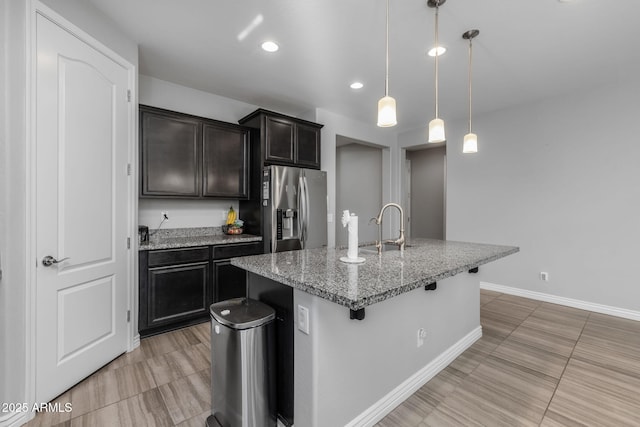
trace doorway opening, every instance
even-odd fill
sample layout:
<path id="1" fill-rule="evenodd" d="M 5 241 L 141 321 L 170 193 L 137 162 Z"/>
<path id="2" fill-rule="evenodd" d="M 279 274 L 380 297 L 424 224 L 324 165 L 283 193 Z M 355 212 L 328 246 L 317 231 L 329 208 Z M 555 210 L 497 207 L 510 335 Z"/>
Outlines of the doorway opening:
<path id="1" fill-rule="evenodd" d="M 408 210 L 407 223 L 407 237 L 412 238 L 431 238 L 444 240 L 446 236 L 446 146 L 443 144 L 430 147 L 411 148 L 406 150 L 404 177 L 404 203 Z"/>
<path id="2" fill-rule="evenodd" d="M 342 212 L 346 209 L 359 216 L 358 233 L 360 242 L 374 242 L 377 238 L 377 227 L 369 224 L 369 219 L 376 216 L 382 205 L 383 151 L 381 147 L 362 141 L 338 135 L 336 141 L 336 246 L 346 246 L 348 242 L 348 235 L 341 222 Z"/>

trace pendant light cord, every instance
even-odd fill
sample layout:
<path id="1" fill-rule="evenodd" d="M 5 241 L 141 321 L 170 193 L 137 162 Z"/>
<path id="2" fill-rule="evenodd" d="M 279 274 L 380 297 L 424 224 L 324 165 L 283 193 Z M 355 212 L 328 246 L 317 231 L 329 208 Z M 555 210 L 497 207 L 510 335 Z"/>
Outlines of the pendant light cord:
<path id="1" fill-rule="evenodd" d="M 439 54 L 438 50 L 439 46 L 438 35 L 439 30 L 438 25 L 439 4 L 437 4 L 435 8 L 435 47 L 436 51 L 435 58 L 435 117 L 437 118 L 439 117 L 438 104 L 438 68 Z"/>
<path id="2" fill-rule="evenodd" d="M 386 63 L 385 86 L 385 97 L 388 96 L 389 76 L 389 0 L 387 0 L 386 3 L 386 55 L 385 59 Z"/>
<path id="3" fill-rule="evenodd" d="M 468 107 L 469 117 L 469 121 L 468 126 L 469 128 L 468 133 L 472 133 L 472 38 L 469 38 L 469 69 L 468 73 L 469 103 Z"/>

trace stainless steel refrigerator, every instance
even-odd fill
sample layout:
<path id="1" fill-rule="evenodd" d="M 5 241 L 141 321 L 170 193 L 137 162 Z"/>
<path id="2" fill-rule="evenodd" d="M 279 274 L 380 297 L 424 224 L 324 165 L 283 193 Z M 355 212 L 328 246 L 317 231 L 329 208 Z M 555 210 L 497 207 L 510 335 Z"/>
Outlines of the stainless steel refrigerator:
<path id="1" fill-rule="evenodd" d="M 266 252 L 277 252 L 302 249 L 308 249 L 326 246 L 327 242 L 327 185 L 326 172 L 322 171 L 292 167 L 271 165 L 264 168 L 262 180 L 262 207 L 264 230 L 263 236 Z"/>

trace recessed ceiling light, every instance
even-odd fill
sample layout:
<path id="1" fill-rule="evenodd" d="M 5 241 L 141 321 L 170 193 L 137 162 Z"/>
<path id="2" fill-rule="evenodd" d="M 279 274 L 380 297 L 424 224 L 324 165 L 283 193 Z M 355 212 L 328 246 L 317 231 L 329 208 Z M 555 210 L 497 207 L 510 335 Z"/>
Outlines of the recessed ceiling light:
<path id="1" fill-rule="evenodd" d="M 279 45 L 276 43 L 272 41 L 266 41 L 261 44 L 262 49 L 268 52 L 275 52 L 279 49 Z"/>
<path id="2" fill-rule="evenodd" d="M 353 89 L 360 89 L 364 87 L 363 83 L 359 82 L 354 82 L 349 86 Z"/>
<path id="3" fill-rule="evenodd" d="M 448 49 L 444 48 L 446 47 L 440 46 L 436 48 L 435 47 L 428 51 L 428 55 L 435 58 L 436 54 L 439 56 L 443 55 L 446 51 Z"/>

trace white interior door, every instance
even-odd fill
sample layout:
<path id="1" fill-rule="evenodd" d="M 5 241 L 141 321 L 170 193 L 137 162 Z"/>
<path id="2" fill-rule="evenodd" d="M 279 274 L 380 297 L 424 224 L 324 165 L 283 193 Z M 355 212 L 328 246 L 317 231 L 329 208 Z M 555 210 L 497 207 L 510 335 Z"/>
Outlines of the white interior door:
<path id="1" fill-rule="evenodd" d="M 36 283 L 36 402 L 47 402 L 123 352 L 127 350 L 128 270 L 127 228 L 128 210 L 128 70 L 45 17 L 37 15 L 36 116 L 37 198 L 36 215 L 37 225 L 36 236 L 37 266 Z M 59 261 L 48 266 L 42 265 L 46 257 Z"/>

